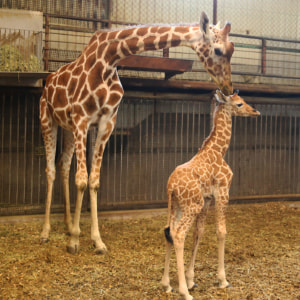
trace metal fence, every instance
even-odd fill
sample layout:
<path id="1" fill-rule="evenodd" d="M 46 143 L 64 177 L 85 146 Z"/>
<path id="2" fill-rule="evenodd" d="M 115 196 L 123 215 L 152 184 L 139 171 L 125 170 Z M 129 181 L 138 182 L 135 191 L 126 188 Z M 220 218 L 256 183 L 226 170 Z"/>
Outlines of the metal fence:
<path id="1" fill-rule="evenodd" d="M 141 99 L 125 97 L 120 107 L 116 126 L 105 151 L 101 173 L 101 182 L 98 200 L 100 210 L 115 208 L 157 207 L 166 206 L 166 195 L 165 190 L 168 177 L 176 166 L 188 160 L 195 154 L 210 131 L 210 104 L 199 96 L 199 100 L 187 101 L 156 99 Z M 238 117 L 233 120 L 233 132 L 231 145 L 226 158 L 234 173 L 234 177 L 230 195 L 231 201 L 245 199 L 291 198 L 299 197 L 300 191 L 300 108 L 299 100 L 279 99 L 276 104 L 269 104 L 261 99 L 250 97 L 247 102 L 258 102 L 255 107 L 261 112 L 261 116 L 255 119 Z M 38 118 L 38 105 L 40 93 L 35 90 L 15 90 L 1 89 L 0 160 L 0 215 L 9 214 L 43 212 L 46 194 L 45 155 Z M 59 174 L 57 174 L 53 200 L 53 211 L 61 211 L 63 207 L 63 197 Z M 71 198 L 75 200 L 76 187 L 74 183 L 75 165 L 74 158 L 71 169 L 70 184 Z M 88 158 L 90 158 L 96 132 L 92 131 L 89 136 Z M 57 152 L 60 153 L 62 144 L 62 136 L 59 134 Z M 88 209 L 88 192 L 87 190 L 83 210 Z"/>
<path id="2" fill-rule="evenodd" d="M 44 12 L 44 31 L 43 35 L 44 65 L 44 70 L 55 71 L 61 66 L 77 58 L 89 40 L 93 32 L 102 28 L 116 28 L 123 27 L 129 24 L 140 24 L 193 22 L 197 21 L 202 11 L 206 11 L 212 22 L 221 21 L 222 26 L 227 19 L 232 22 L 231 40 L 235 42 L 235 52 L 232 59 L 232 78 L 234 83 L 267 84 L 293 86 L 299 86 L 300 82 L 299 64 L 300 60 L 300 37 L 297 29 L 300 21 L 297 16 L 300 12 L 300 4 L 296 1 L 291 1 L 287 4 L 283 1 L 241 1 L 237 4 L 234 0 L 220 1 L 202 0 L 176 1 L 172 0 L 160 1 L 109 0 L 73 1 L 43 1 L 39 0 L 25 1 L 10 0 L 1 2 L 0 7 L 37 10 Z M 206 81 L 211 80 L 202 65 L 191 50 L 183 47 L 169 49 L 169 57 L 174 58 L 188 59 L 194 61 L 193 71 L 173 77 L 177 79 L 198 80 Z M 129 71 L 120 70 L 120 75 L 126 77 L 161 78 L 161 74 L 157 73 Z M 162 56 L 162 51 L 143 52 L 143 55 Z"/>

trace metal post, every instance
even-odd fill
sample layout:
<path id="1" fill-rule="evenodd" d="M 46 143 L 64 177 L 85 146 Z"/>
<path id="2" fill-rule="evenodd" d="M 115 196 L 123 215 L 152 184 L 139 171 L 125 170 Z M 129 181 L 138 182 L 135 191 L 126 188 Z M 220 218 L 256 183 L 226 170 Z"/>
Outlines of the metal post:
<path id="1" fill-rule="evenodd" d="M 44 70 L 47 71 L 49 70 L 49 44 L 50 26 L 50 18 L 48 14 L 45 14 L 45 40 L 44 57 Z"/>
<path id="2" fill-rule="evenodd" d="M 261 62 L 261 72 L 262 74 L 266 74 L 266 39 L 262 39 L 262 47 Z"/>
<path id="3" fill-rule="evenodd" d="M 213 3 L 213 24 L 216 25 L 217 23 L 217 0 L 214 0 Z"/>

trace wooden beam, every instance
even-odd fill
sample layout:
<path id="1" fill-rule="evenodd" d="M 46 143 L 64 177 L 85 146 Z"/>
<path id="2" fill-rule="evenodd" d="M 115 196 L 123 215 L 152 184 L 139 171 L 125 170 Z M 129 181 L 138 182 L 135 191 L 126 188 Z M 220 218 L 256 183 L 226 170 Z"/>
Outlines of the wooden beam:
<path id="1" fill-rule="evenodd" d="M 118 69 L 123 70 L 149 71 L 150 72 L 164 72 L 166 79 L 168 79 L 173 76 L 177 74 L 182 74 L 180 73 L 188 72 L 192 70 L 193 61 L 191 60 L 174 59 L 163 57 L 153 57 L 136 55 L 132 55 L 125 58 L 118 63 Z"/>

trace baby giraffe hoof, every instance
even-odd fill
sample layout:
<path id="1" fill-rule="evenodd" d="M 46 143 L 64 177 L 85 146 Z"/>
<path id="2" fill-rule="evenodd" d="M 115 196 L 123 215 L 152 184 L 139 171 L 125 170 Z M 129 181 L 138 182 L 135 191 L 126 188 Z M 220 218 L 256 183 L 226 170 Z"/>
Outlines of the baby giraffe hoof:
<path id="1" fill-rule="evenodd" d="M 165 293 L 167 293 L 168 294 L 173 292 L 174 291 L 172 287 L 170 286 L 165 286 L 167 287 L 164 286 L 163 288 Z"/>
<path id="2" fill-rule="evenodd" d="M 192 291 L 199 286 L 197 285 L 199 284 L 194 283 L 192 287 L 187 290 Z"/>
<path id="3" fill-rule="evenodd" d="M 67 252 L 74 255 L 75 254 L 79 253 L 79 245 L 71 246 L 68 245 L 67 248 Z"/>

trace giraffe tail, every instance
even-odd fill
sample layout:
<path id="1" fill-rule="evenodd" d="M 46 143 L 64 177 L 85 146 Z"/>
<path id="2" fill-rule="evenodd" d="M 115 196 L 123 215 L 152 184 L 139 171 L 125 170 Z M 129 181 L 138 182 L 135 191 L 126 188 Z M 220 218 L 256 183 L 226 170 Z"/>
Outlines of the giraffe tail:
<path id="1" fill-rule="evenodd" d="M 166 227 L 164 228 L 164 232 L 166 240 L 171 244 L 173 244 L 173 240 L 171 235 L 170 228 L 171 211 L 171 203 L 173 192 L 169 190 L 167 191 L 168 197 L 168 218 Z"/>

